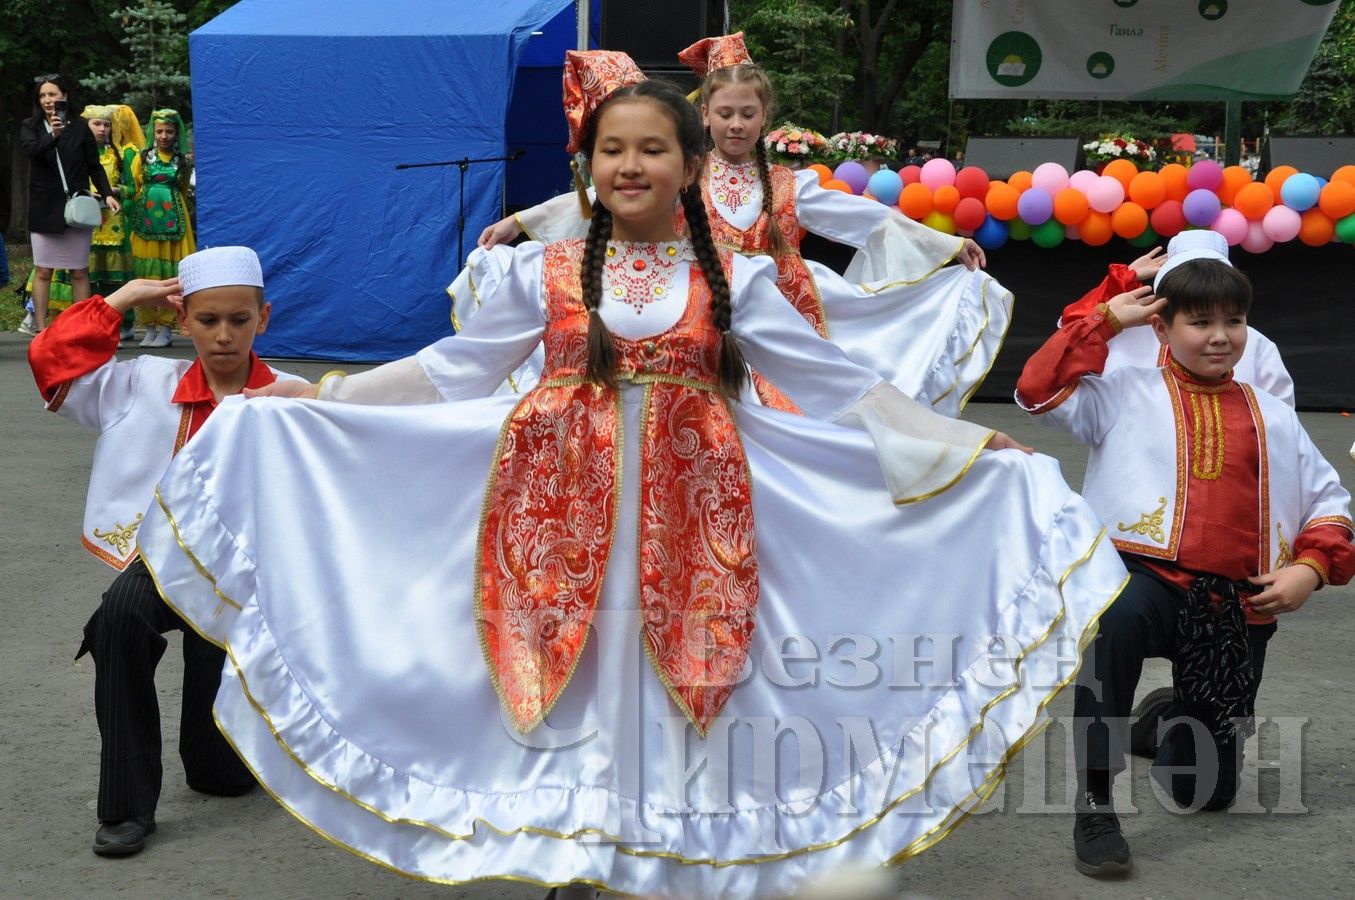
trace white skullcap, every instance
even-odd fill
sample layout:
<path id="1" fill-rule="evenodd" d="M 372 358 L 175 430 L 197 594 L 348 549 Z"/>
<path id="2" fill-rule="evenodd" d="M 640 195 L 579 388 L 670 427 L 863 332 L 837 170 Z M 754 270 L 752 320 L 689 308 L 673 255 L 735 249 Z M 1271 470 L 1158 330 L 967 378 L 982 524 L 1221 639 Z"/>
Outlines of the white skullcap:
<path id="1" fill-rule="evenodd" d="M 178 273 L 184 297 L 205 289 L 226 286 L 251 286 L 263 289 L 263 279 L 260 261 L 254 250 L 241 246 L 223 246 L 201 250 L 184 257 L 179 264 Z"/>
<path id="2" fill-rule="evenodd" d="M 1165 275 L 1181 264 L 1192 260 L 1205 259 L 1217 260 L 1231 266 L 1228 256 L 1228 243 L 1224 236 L 1212 230 L 1202 229 L 1179 232 L 1168 244 L 1168 259 L 1156 275 L 1153 285 L 1155 294 Z"/>

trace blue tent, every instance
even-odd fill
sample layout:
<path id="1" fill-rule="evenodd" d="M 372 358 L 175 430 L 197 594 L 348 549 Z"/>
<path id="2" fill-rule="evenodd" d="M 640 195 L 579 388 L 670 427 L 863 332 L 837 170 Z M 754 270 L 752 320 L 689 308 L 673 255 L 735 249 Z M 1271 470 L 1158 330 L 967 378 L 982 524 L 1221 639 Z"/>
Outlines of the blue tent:
<path id="1" fill-rule="evenodd" d="M 534 33 L 551 22 L 551 37 L 562 46 L 535 51 L 559 60 L 572 41 L 572 0 L 503 0 L 482 4 L 425 0 L 243 0 L 190 35 L 198 195 L 199 246 L 243 244 L 256 248 L 263 261 L 274 322 L 256 344 L 263 355 L 379 361 L 406 355 L 450 331 L 446 286 L 457 272 L 457 167 L 396 170 L 397 164 L 507 155 L 506 120 L 517 65 Z M 483 228 L 498 217 L 503 197 L 505 164 L 470 165 L 466 178 L 467 253 Z M 550 114 L 559 118 L 558 62 Z"/>

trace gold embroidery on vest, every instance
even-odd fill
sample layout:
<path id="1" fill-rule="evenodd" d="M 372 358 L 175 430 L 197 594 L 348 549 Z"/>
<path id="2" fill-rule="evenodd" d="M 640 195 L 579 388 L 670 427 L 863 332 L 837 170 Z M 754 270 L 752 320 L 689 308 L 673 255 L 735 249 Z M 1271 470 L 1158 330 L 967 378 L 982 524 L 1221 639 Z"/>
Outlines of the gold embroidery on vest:
<path id="1" fill-rule="evenodd" d="M 1292 548 L 1288 541 L 1284 538 L 1282 524 L 1277 522 L 1276 525 L 1276 530 L 1279 546 L 1279 551 L 1274 568 L 1278 569 L 1283 568 L 1292 564 L 1294 559 Z"/>
<path id="2" fill-rule="evenodd" d="M 144 514 L 138 513 L 133 522 L 127 525 L 116 523 L 114 528 L 110 531 L 105 532 L 98 529 L 93 529 L 93 535 L 111 545 L 120 555 L 124 556 L 129 552 L 133 538 L 142 521 Z"/>
<path id="3" fill-rule="evenodd" d="M 1190 401 L 1194 439 L 1194 451 L 1192 455 L 1192 476 L 1202 480 L 1217 480 L 1222 472 L 1224 457 L 1224 436 L 1220 401 L 1217 393 L 1204 394 L 1188 391 Z"/>
<path id="4" fill-rule="evenodd" d="M 1139 522 L 1129 525 L 1122 522 L 1117 525 L 1120 530 L 1146 536 L 1158 543 L 1165 543 L 1165 534 L 1162 528 L 1165 513 L 1166 497 L 1162 496 L 1158 508 L 1150 513 L 1141 514 Z"/>

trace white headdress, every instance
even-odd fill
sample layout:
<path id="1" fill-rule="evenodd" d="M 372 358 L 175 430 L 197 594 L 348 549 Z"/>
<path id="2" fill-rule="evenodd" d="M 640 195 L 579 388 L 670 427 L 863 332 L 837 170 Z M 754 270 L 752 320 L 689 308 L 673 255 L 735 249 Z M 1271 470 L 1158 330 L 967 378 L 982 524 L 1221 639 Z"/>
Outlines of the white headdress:
<path id="1" fill-rule="evenodd" d="M 1228 265 L 1232 265 L 1228 257 L 1228 244 L 1223 235 L 1211 230 L 1200 229 L 1181 232 L 1171 239 L 1168 245 L 1168 258 L 1155 277 L 1153 288 L 1156 293 L 1165 275 L 1178 266 L 1188 261 L 1200 259 L 1210 259 L 1220 261 Z"/>
<path id="2" fill-rule="evenodd" d="M 184 297 L 205 289 L 226 286 L 251 286 L 263 288 L 263 279 L 260 261 L 254 250 L 241 246 L 224 246 L 201 250 L 184 257 L 179 263 L 178 272 Z"/>

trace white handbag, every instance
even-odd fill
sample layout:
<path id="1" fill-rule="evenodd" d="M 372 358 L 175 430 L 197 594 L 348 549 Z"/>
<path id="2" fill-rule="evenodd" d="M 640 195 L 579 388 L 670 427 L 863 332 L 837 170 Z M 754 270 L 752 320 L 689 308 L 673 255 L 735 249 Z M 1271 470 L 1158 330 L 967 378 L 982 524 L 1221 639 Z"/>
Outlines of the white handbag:
<path id="1" fill-rule="evenodd" d="M 58 148 L 54 146 L 53 150 L 64 191 L 67 198 L 64 210 L 64 218 L 67 226 L 77 227 L 98 228 L 102 223 L 102 209 L 98 201 L 85 190 L 71 192 L 65 175 Z"/>

